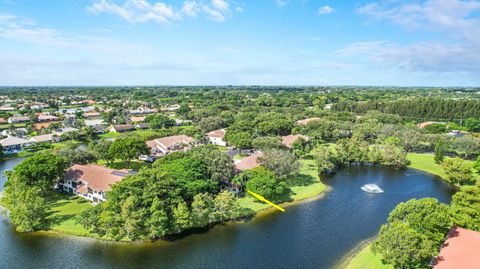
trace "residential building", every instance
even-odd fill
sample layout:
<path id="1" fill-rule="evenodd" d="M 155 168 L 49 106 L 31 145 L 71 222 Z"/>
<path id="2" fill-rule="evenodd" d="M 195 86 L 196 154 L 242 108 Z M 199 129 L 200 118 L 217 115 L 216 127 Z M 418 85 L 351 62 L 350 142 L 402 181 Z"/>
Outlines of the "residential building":
<path id="1" fill-rule="evenodd" d="M 252 169 L 260 165 L 258 161 L 258 158 L 263 156 L 263 154 L 261 151 L 257 151 L 249 156 L 239 160 L 235 161 L 235 167 L 238 172 Z"/>
<path id="2" fill-rule="evenodd" d="M 87 112 L 83 114 L 84 117 L 88 119 L 96 119 L 101 118 L 101 114 L 98 112 L 92 111 L 94 112 Z"/>
<path id="3" fill-rule="evenodd" d="M 14 107 L 10 106 L 0 106 L 0 111 L 14 111 L 15 109 Z"/>
<path id="4" fill-rule="evenodd" d="M 59 189 L 72 193 L 96 203 L 106 201 L 106 192 L 110 191 L 113 185 L 118 182 L 131 173 L 131 171 L 125 169 L 121 170 L 116 170 L 93 164 L 83 165 L 75 164 L 66 171 L 63 181 L 58 185 Z"/>
<path id="5" fill-rule="evenodd" d="M 21 138 L 11 136 L 0 140 L 0 143 L 2 147 L 5 154 L 11 154 L 21 152 L 24 150 L 24 147 L 29 146 L 33 144 L 33 142 L 29 140 Z"/>
<path id="6" fill-rule="evenodd" d="M 8 118 L 8 123 L 12 124 L 13 123 L 17 123 L 26 122 L 30 121 L 30 118 L 27 116 L 16 116 Z"/>
<path id="7" fill-rule="evenodd" d="M 425 122 L 423 122 L 416 125 L 418 128 L 422 129 L 426 127 L 427 126 L 434 124 L 446 124 L 442 122 L 427 121 Z"/>
<path id="8" fill-rule="evenodd" d="M 104 124 L 104 120 L 102 119 L 87 119 L 85 120 L 84 121 L 84 125 L 87 126 L 91 126 L 100 125 Z"/>
<path id="9" fill-rule="evenodd" d="M 64 134 L 71 132 L 75 132 L 79 131 L 79 129 L 71 127 L 63 127 L 65 128 L 61 128 L 54 131 L 53 134 L 60 136 L 62 136 Z"/>
<path id="10" fill-rule="evenodd" d="M 224 141 L 225 131 L 226 133 L 225 129 L 218 129 L 220 130 L 215 130 L 208 133 L 207 134 L 207 138 L 208 138 L 210 143 L 216 145 L 223 146 L 227 146 L 227 144 L 225 140 Z"/>
<path id="11" fill-rule="evenodd" d="M 108 131 L 111 132 L 115 132 L 117 133 L 122 132 L 135 130 L 135 126 L 130 124 L 123 124 L 121 125 L 113 125 L 108 128 Z"/>
<path id="12" fill-rule="evenodd" d="M 160 138 L 146 142 L 148 147 L 150 148 L 151 154 L 153 156 L 159 156 L 168 154 L 172 152 L 183 150 L 187 150 L 191 148 L 191 144 L 195 141 L 193 138 L 183 135 L 179 135 L 175 136 L 172 136 Z"/>
<path id="13" fill-rule="evenodd" d="M 433 269 L 471 269 L 480 267 L 480 232 L 473 231 L 457 227 L 453 227 L 449 233 L 446 240 L 443 245 L 438 256 L 433 261 Z"/>
<path id="14" fill-rule="evenodd" d="M 298 120 L 296 123 L 299 125 L 306 125 L 311 122 L 314 121 L 322 119 L 318 117 L 312 117 L 314 118 L 309 118 L 301 120 Z"/>
<path id="15" fill-rule="evenodd" d="M 6 124 L 7 122 L 4 118 L 0 118 L 0 124 Z"/>
<path id="16" fill-rule="evenodd" d="M 38 117 L 38 121 L 57 121 L 58 119 L 58 117 L 51 115 L 39 115 Z"/>
<path id="17" fill-rule="evenodd" d="M 53 142 L 58 142 L 62 139 L 60 137 L 54 134 L 44 134 L 42 135 L 34 136 L 30 138 L 30 142 L 31 141 L 35 143 L 43 143 L 48 142 L 55 143 Z"/>
<path id="18" fill-rule="evenodd" d="M 5 129 L 0 133 L 4 136 L 9 136 L 20 137 L 24 138 L 27 136 L 28 132 L 29 131 L 25 128 L 17 128 L 15 129 Z"/>
<path id="19" fill-rule="evenodd" d="M 144 116 L 131 116 L 130 118 L 130 122 L 135 123 L 140 123 L 144 122 L 146 117 Z"/>
<path id="20" fill-rule="evenodd" d="M 293 144 L 297 139 L 302 138 L 307 141 L 309 141 L 309 138 L 310 137 L 298 134 L 296 135 L 292 135 L 282 136 L 282 144 L 286 146 L 288 148 L 292 148 Z"/>

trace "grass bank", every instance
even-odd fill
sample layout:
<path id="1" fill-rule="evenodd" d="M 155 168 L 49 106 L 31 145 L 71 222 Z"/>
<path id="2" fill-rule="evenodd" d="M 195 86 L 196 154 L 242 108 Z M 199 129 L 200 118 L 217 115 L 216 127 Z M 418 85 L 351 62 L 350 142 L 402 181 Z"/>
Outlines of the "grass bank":
<path id="1" fill-rule="evenodd" d="M 369 244 L 360 251 L 349 263 L 346 268 L 349 269 L 367 269 L 365 268 L 372 269 L 393 269 L 393 266 L 389 265 L 383 264 L 380 257 L 374 254 L 371 249 L 371 245 Z"/>
<path id="2" fill-rule="evenodd" d="M 298 176 L 294 179 L 289 182 L 289 185 L 291 190 L 290 201 L 295 202 L 309 198 L 315 197 L 324 191 L 326 187 L 321 181 L 318 175 L 317 168 L 314 155 L 316 151 L 312 151 L 312 152 L 304 157 L 300 160 L 301 166 L 300 172 Z M 257 212 L 272 207 L 267 204 L 263 203 L 252 197 L 248 196 L 240 199 L 240 204 L 244 207 L 249 208 Z"/>
<path id="3" fill-rule="evenodd" d="M 80 236 L 84 236 L 95 237 L 81 225 L 75 222 L 75 218 L 84 211 L 92 206 L 89 201 L 79 197 L 60 194 L 56 194 L 49 198 L 51 206 L 49 212 L 48 220 L 49 224 L 49 230 L 60 233 Z"/>

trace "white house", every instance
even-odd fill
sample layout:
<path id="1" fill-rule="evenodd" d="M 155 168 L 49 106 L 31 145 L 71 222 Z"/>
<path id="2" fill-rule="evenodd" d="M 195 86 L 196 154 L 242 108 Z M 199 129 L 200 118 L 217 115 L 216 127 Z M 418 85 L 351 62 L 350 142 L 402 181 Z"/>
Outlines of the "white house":
<path id="1" fill-rule="evenodd" d="M 208 133 L 207 134 L 207 138 L 208 138 L 210 143 L 216 145 L 223 146 L 227 146 L 227 144 L 225 140 L 224 142 L 225 130 L 226 129 L 220 129 L 218 130 L 212 131 Z"/>
<path id="2" fill-rule="evenodd" d="M 1 140 L 0 139 L 0 143 L 3 148 L 4 153 L 7 154 L 11 154 L 21 152 L 24 150 L 24 147 L 29 146 L 33 144 L 33 142 L 29 140 L 21 138 L 11 136 Z"/>
<path id="3" fill-rule="evenodd" d="M 147 145 L 150 149 L 152 156 L 156 156 L 165 155 L 169 153 L 181 150 L 186 150 L 190 149 L 190 145 L 194 142 L 193 138 L 183 135 L 179 135 L 175 136 L 172 136 L 160 138 L 154 140 L 146 141 Z"/>
<path id="4" fill-rule="evenodd" d="M 75 164 L 66 171 L 63 182 L 59 183 L 58 188 L 67 192 L 72 193 L 96 203 L 106 201 L 106 192 L 110 191 L 113 185 L 118 182 L 131 173 L 131 171 L 125 169 L 121 170 L 116 170 L 93 164 L 83 165 Z"/>

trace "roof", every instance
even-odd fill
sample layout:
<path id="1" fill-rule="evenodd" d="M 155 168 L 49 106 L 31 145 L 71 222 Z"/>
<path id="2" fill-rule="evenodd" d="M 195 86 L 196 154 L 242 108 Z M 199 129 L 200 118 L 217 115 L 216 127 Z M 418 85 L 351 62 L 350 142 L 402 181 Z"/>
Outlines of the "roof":
<path id="1" fill-rule="evenodd" d="M 85 182 L 88 187 L 98 191 L 104 191 L 102 192 L 110 191 L 113 184 L 122 180 L 125 176 L 129 175 L 129 171 L 124 169 L 125 170 L 116 170 L 93 164 L 83 165 L 76 164 L 71 167 L 65 172 L 65 180 L 80 181 Z"/>
<path id="2" fill-rule="evenodd" d="M 208 137 L 214 137 L 223 139 L 225 135 L 225 129 L 218 129 L 220 130 L 215 130 L 208 133 L 207 134 Z"/>
<path id="3" fill-rule="evenodd" d="M 312 117 L 314 118 L 309 118 L 301 120 L 298 120 L 297 123 L 299 125 L 305 125 L 312 121 L 320 120 L 322 118 L 316 117 Z"/>
<path id="4" fill-rule="evenodd" d="M 282 142 L 286 147 L 290 148 L 292 147 L 294 142 L 299 138 L 302 138 L 307 141 L 309 140 L 309 137 L 307 136 L 302 135 L 298 134 L 299 135 L 292 135 L 282 136 Z"/>
<path id="5" fill-rule="evenodd" d="M 178 144 L 187 144 L 193 142 L 194 139 L 185 135 L 175 135 L 177 136 L 172 136 L 160 138 L 153 140 L 147 141 L 147 146 L 151 148 L 157 146 L 162 148 L 166 150 L 171 147 Z"/>
<path id="6" fill-rule="evenodd" d="M 131 116 L 130 119 L 130 121 L 137 123 L 138 122 L 144 122 L 146 117 L 144 116 Z"/>
<path id="7" fill-rule="evenodd" d="M 58 117 L 50 115 L 39 115 L 38 118 L 39 121 L 46 120 L 58 120 Z"/>
<path id="8" fill-rule="evenodd" d="M 82 115 L 85 117 L 97 117 L 101 115 L 99 112 L 86 112 Z"/>
<path id="9" fill-rule="evenodd" d="M 126 131 L 135 129 L 136 128 L 132 125 L 130 124 L 124 124 L 120 125 L 114 125 L 109 128 L 113 128 L 117 131 Z"/>
<path id="10" fill-rule="evenodd" d="M 39 130 L 43 128 L 47 128 L 54 122 L 43 122 L 41 123 L 37 123 L 33 124 L 33 128 L 36 130 Z"/>
<path id="11" fill-rule="evenodd" d="M 4 118 L 0 118 L 0 123 L 6 123 L 6 120 Z"/>
<path id="12" fill-rule="evenodd" d="M 11 117 L 10 119 L 16 121 L 28 121 L 31 119 L 27 116 L 13 116 L 15 117 Z"/>
<path id="13" fill-rule="evenodd" d="M 88 119 L 83 121 L 86 126 L 99 125 L 103 124 L 103 119 Z"/>
<path id="14" fill-rule="evenodd" d="M 61 128 L 54 131 L 54 133 L 59 134 L 67 133 L 70 132 L 79 131 L 79 129 L 71 127 L 64 127 L 66 128 Z"/>
<path id="15" fill-rule="evenodd" d="M 429 121 L 425 121 L 427 122 L 418 123 L 416 126 L 420 128 L 423 128 L 429 125 L 434 124 L 437 122 Z"/>
<path id="16" fill-rule="evenodd" d="M 257 160 L 258 157 L 262 157 L 263 155 L 263 153 L 259 151 L 258 151 L 249 156 L 242 159 L 236 162 L 235 165 L 236 169 L 242 171 L 252 169 L 258 166 L 259 166 L 259 164 Z"/>
<path id="17" fill-rule="evenodd" d="M 34 142 L 49 142 L 53 140 L 53 134 L 43 134 L 45 135 L 40 135 L 31 137 L 30 140 Z"/>
<path id="18" fill-rule="evenodd" d="M 453 268 L 458 269 L 464 269 L 479 268 L 480 260 L 479 249 L 480 251 L 480 233 L 473 231 L 457 227 L 454 227 L 449 233 L 447 239 L 444 243 L 441 250 L 434 263 L 434 269 L 449 269 Z"/>
<path id="19" fill-rule="evenodd" d="M 6 147 L 6 146 L 19 145 L 27 144 L 32 143 L 30 140 L 28 140 L 21 138 L 11 136 L 1 140 L 0 141 L 1 146 Z"/>

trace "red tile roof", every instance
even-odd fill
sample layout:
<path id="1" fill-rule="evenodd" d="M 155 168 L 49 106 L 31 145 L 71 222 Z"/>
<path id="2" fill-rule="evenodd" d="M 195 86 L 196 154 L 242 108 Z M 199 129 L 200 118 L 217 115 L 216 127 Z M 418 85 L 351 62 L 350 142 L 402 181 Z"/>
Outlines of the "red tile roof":
<path id="1" fill-rule="evenodd" d="M 225 135 L 225 129 L 218 129 L 220 130 L 215 130 L 208 133 L 207 134 L 208 137 L 215 137 L 223 139 Z"/>
<path id="2" fill-rule="evenodd" d="M 434 269 L 467 269 L 480 268 L 480 233 L 473 231 L 457 227 L 454 227 L 449 233 L 447 239 L 443 245 L 440 253 L 434 263 Z"/>
<path id="3" fill-rule="evenodd" d="M 259 166 L 259 164 L 257 160 L 257 158 L 263 156 L 263 153 L 259 151 L 253 154 L 238 161 L 235 164 L 236 169 L 242 171 L 252 169 L 258 166 Z"/>
<path id="4" fill-rule="evenodd" d="M 282 137 L 282 142 L 286 147 L 291 148 L 293 144 L 298 138 L 302 138 L 307 141 L 309 140 L 309 138 L 308 136 L 300 135 L 287 135 Z"/>
<path id="5" fill-rule="evenodd" d="M 312 121 L 319 120 L 322 118 L 316 117 L 312 118 L 309 118 L 301 120 L 298 120 L 297 123 L 299 125 L 305 125 Z"/>
<path id="6" fill-rule="evenodd" d="M 116 170 L 97 165 L 91 164 L 85 165 L 81 165 L 75 164 L 66 171 L 65 176 L 65 180 L 78 181 L 86 182 L 89 187 L 95 190 L 100 191 L 106 192 L 111 190 L 112 185 L 120 181 L 129 174 L 129 171 L 124 169 L 122 170 Z"/>

